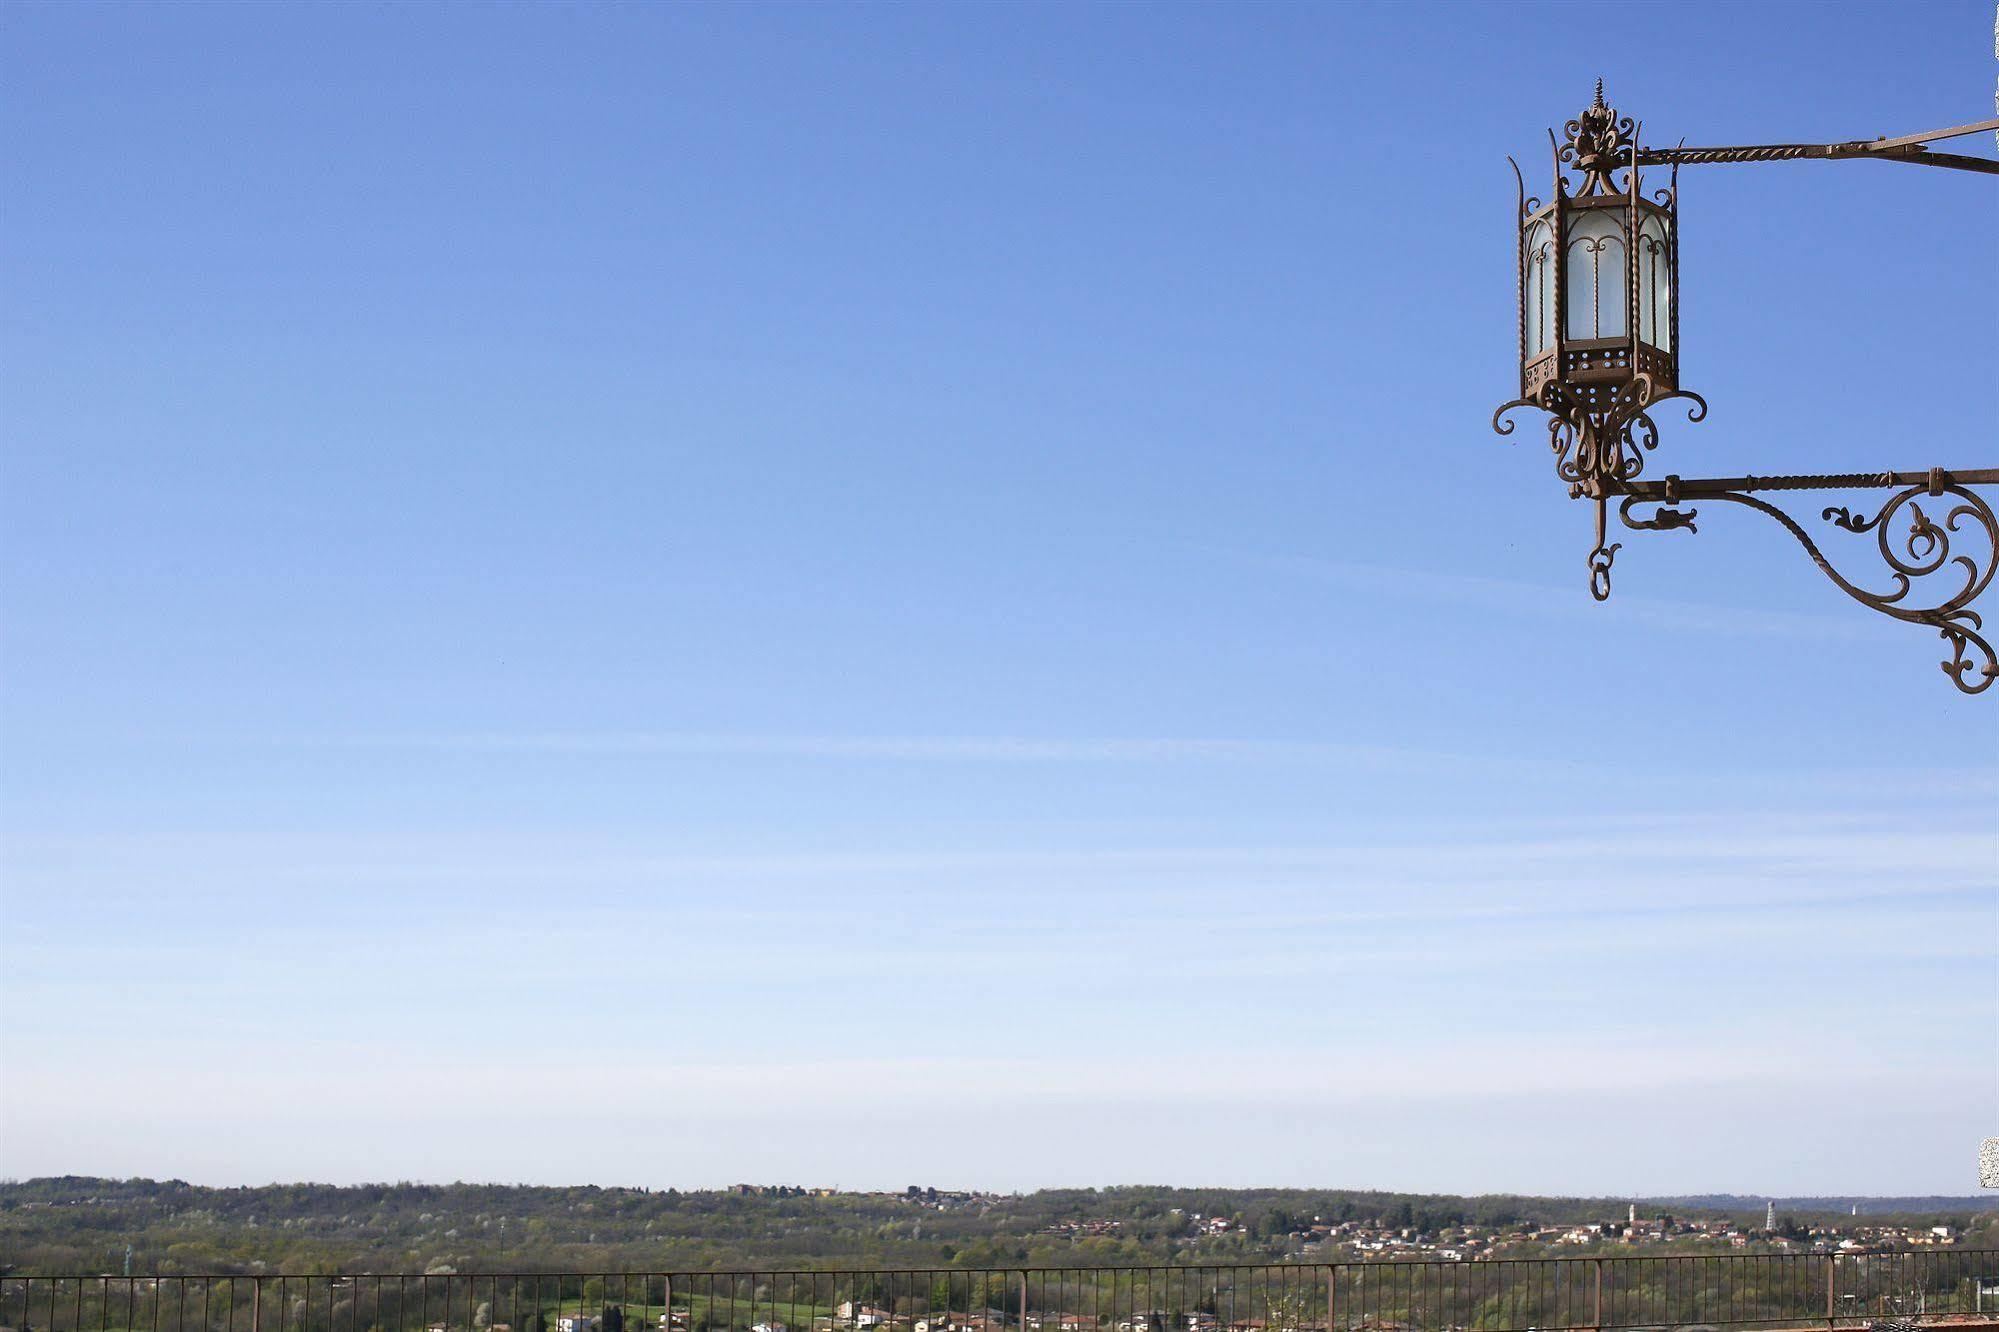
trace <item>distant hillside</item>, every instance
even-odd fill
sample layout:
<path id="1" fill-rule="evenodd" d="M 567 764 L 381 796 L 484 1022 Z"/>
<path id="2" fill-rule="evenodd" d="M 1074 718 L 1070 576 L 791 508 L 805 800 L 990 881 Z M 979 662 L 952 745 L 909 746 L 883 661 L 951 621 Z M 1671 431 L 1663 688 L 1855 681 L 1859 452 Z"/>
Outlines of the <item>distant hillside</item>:
<path id="1" fill-rule="evenodd" d="M 304 1183 L 218 1189 L 175 1181 L 67 1177 L 0 1182 L 0 1270 L 52 1273 L 119 1271 L 130 1256 L 133 1272 L 645 1271 L 861 1266 L 978 1268 L 1186 1263 L 1238 1264 L 1392 1256 L 1521 1256 L 1622 1239 L 1633 1204 L 1626 1199 L 1429 1195 L 1347 1190 L 1126 1188 L 1046 1190 L 1018 1195 L 912 1187 L 900 1192 L 848 1193 L 778 1185 L 711 1190 L 408 1183 L 343 1186 Z M 1924 1229 L 1948 1222 L 1967 1246 L 1999 1247 L 1999 1198 L 1779 1199 L 1782 1236 L 1762 1237 L 1765 1199 L 1724 1195 L 1640 1202 L 1649 1219 L 1632 1241 L 1688 1248 L 1811 1242 L 1809 1225 L 1834 1223 L 1857 1203 L 1873 1218 L 1899 1214 Z M 1903 1238 L 1876 1227 L 1862 1239 L 1892 1246 Z"/>

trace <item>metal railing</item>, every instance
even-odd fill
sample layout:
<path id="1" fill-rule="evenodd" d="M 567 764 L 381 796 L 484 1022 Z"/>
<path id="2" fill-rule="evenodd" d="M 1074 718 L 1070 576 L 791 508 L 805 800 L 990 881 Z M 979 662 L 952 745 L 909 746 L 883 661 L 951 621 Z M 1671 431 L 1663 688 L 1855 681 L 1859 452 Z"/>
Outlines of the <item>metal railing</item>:
<path id="1" fill-rule="evenodd" d="M 1999 1317 L 1999 1251 L 1940 1249 L 1869 1255 L 1731 1254 L 1212 1266 L 626 1273 L 70 1276 L 0 1276 L 0 1327 L 16 1332 L 1580 1332 L 1599 1329 L 1854 1327 L 1882 1317 L 1946 1323 Z"/>

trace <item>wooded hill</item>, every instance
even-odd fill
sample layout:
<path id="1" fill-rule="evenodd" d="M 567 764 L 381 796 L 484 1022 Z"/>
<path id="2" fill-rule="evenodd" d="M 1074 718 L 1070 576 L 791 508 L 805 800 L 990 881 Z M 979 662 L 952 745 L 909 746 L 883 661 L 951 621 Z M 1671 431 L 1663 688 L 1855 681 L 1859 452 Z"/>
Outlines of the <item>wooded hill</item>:
<path id="1" fill-rule="evenodd" d="M 183 1272 L 659 1271 L 805 1267 L 972 1267 L 1274 1261 L 1296 1256 L 1313 1223 L 1365 1222 L 1427 1235 L 1454 1228 L 1581 1224 L 1624 1219 L 1628 1200 L 1409 1194 L 1344 1190 L 1119 1188 L 1047 1190 L 1012 1196 L 915 1188 L 899 1193 L 819 1193 L 793 1187 L 738 1191 L 409 1183 L 338 1186 L 304 1183 L 221 1189 L 168 1181 L 58 1177 L 0 1183 L 0 1270 L 38 1273 L 123 1272 L 148 1274 Z M 1999 1222 L 1980 1199 L 1926 1199 L 1907 1219 L 1963 1229 L 1967 1243 L 1999 1243 Z M 1760 1225 L 1762 1202 L 1742 1207 L 1683 1211 L 1683 1215 L 1730 1215 Z M 1823 1219 L 1844 1218 L 1852 1200 L 1836 1200 Z M 1800 1226 L 1819 1217 L 1793 1211 L 1786 1220 Z"/>

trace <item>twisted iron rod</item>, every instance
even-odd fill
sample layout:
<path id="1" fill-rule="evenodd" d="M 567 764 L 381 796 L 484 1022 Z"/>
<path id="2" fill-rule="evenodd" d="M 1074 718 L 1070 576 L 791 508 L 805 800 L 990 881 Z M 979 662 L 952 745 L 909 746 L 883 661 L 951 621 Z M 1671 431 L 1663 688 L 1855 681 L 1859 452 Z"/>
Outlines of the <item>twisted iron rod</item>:
<path id="1" fill-rule="evenodd" d="M 1928 485 L 1934 481 L 1941 485 L 1999 485 L 1999 469 L 1979 469 L 1867 473 L 1685 479 L 1669 477 L 1662 480 L 1621 482 L 1606 488 L 1613 493 L 1654 500 L 1711 498 L 1728 493 L 1796 490 L 1882 488 Z"/>

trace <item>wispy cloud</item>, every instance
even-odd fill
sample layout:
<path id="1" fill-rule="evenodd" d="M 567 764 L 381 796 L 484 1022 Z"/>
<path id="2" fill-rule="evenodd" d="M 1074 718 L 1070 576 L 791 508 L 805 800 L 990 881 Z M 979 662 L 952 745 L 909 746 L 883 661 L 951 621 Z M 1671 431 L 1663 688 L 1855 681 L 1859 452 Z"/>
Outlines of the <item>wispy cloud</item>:
<path id="1" fill-rule="evenodd" d="M 613 729 L 598 731 L 490 731 L 269 737 L 260 742 L 283 747 L 532 756 L 619 757 L 1012 765 L 1279 764 L 1339 766 L 1374 773 L 1494 773 L 1522 777 L 1574 777 L 1589 767 L 1572 759 L 1505 752 L 1456 751 L 1360 741 L 1242 737 L 1156 736 L 1144 737 L 799 733 L 725 733 Z"/>
<path id="2" fill-rule="evenodd" d="M 1018 828 L 994 845 L 982 833 L 965 845 L 900 835 L 768 849 L 688 844 L 681 833 L 663 837 L 490 827 L 423 833 L 377 831 L 361 837 L 343 828 L 290 831 L 48 834 L 8 839 L 4 859 L 17 876 L 96 898 L 149 893 L 162 875 L 196 896 L 204 882 L 231 893 L 242 884 L 365 887 L 543 884 L 683 886 L 843 884 L 846 891 L 1062 893 L 1115 898 L 1137 893 L 1158 901 L 1250 888 L 1262 894 L 1348 892 L 1510 893 L 1513 910 L 1527 905 L 1520 893 L 1615 886 L 1622 906 L 1642 892 L 1665 892 L 1672 901 L 1734 900 L 1753 887 L 1765 900 L 1857 892 L 1920 893 L 1999 883 L 1999 835 L 1984 804 L 1956 808 L 1886 807 L 1859 813 L 1789 812 L 1745 806 L 1717 812 L 1578 814 L 1470 826 L 1453 819 L 1420 819 L 1396 829 L 1353 829 L 1316 839 L 1244 841 L 1135 839 L 1123 828 Z M 1379 897 L 1363 909 L 1390 910 Z"/>
<path id="3" fill-rule="evenodd" d="M 1696 796 L 1707 806 L 1736 806 L 1745 794 L 1766 805 L 1774 792 L 1808 802 L 1864 801 L 1870 809 L 1926 801 L 1986 801 L 1999 797 L 1999 771 L 1989 767 L 1737 767 L 1719 771 L 1691 756 L 1681 765 L 1668 755 L 1635 770 L 1629 764 L 1523 752 L 1516 748 L 1446 749 L 1359 740 L 1210 736 L 1045 736 L 945 734 L 734 733 L 613 728 L 602 730 L 547 730 L 269 735 L 246 738 L 251 745 L 280 748 L 539 757 L 647 757 L 669 760 L 723 759 L 906 764 L 978 764 L 1008 766 L 1217 765 L 1345 768 L 1362 774 L 1448 775 L 1551 783 L 1613 780 L 1632 803 L 1645 791 Z M 180 743 L 242 743 L 243 739 L 181 737 Z M 1531 824 L 1514 817 L 1507 825 L 1509 834 Z M 1616 816 L 1628 822 L 1645 815 Z"/>
<path id="4" fill-rule="evenodd" d="M 794 735 L 611 731 L 571 732 L 478 733 L 363 737 L 351 743 L 367 746 L 587 754 L 649 754 L 698 757 L 762 757 L 1042 763 L 1108 763 L 1193 759 L 1401 759 L 1418 752 L 1398 747 L 1280 740 L 1170 737 L 1140 738 L 1045 738 L 963 735 Z"/>

